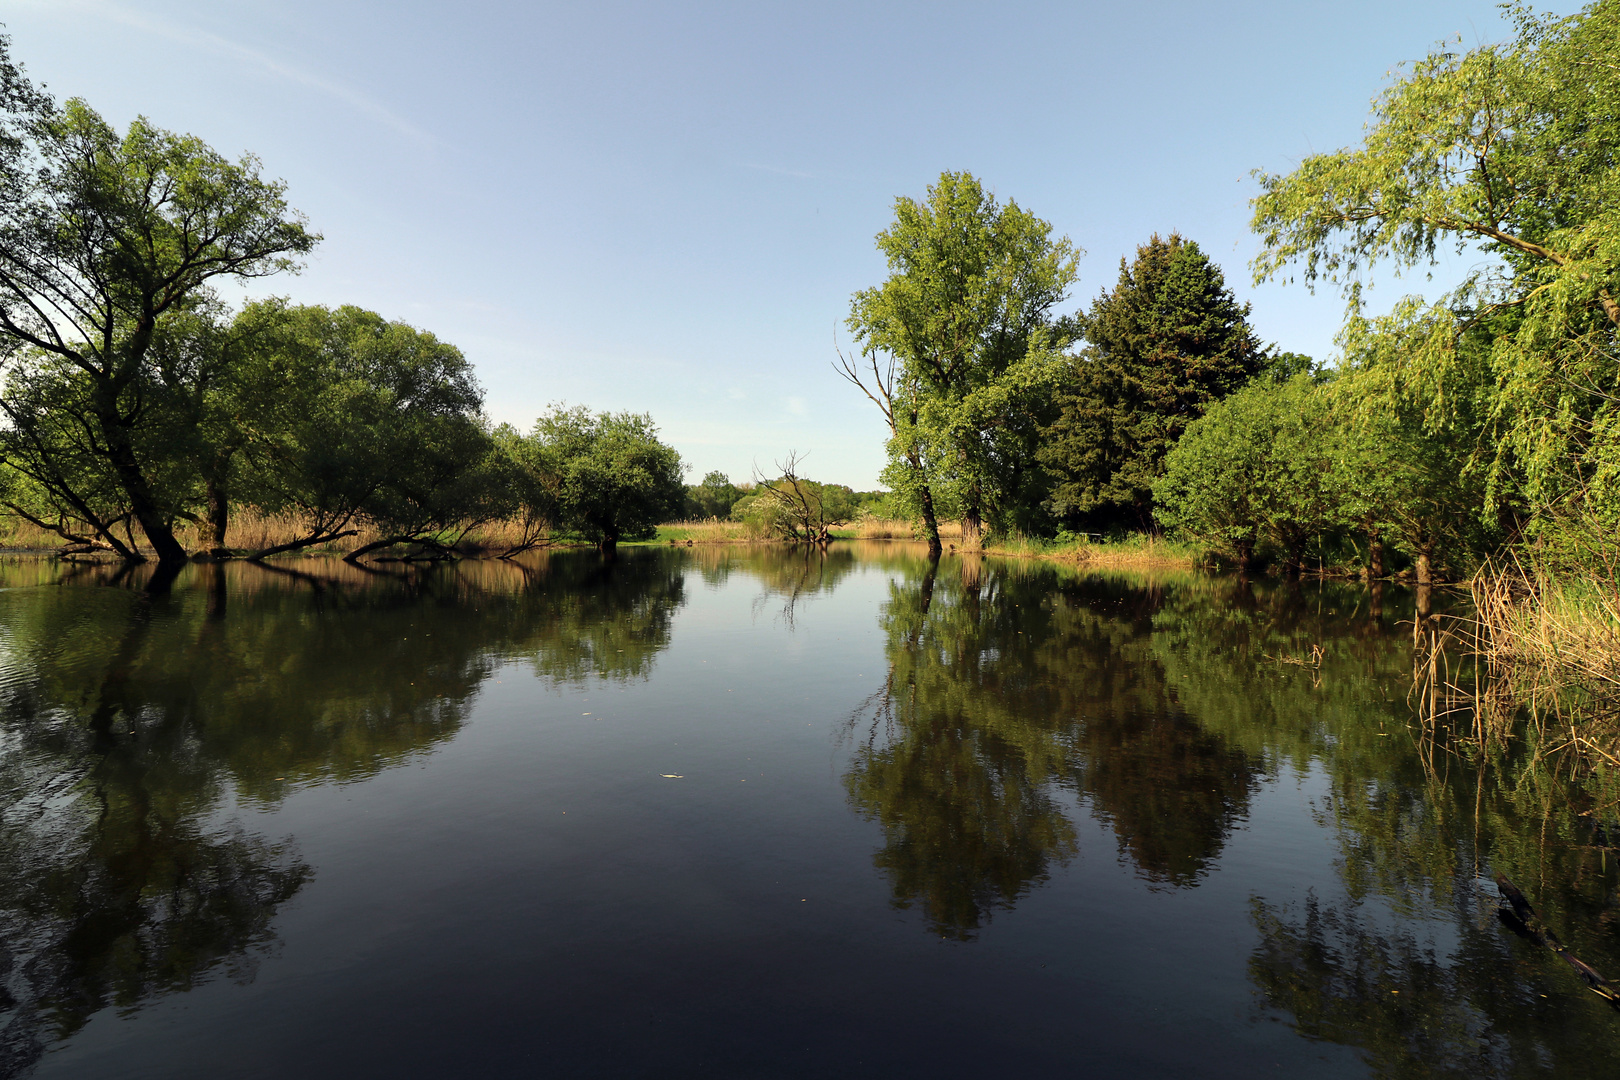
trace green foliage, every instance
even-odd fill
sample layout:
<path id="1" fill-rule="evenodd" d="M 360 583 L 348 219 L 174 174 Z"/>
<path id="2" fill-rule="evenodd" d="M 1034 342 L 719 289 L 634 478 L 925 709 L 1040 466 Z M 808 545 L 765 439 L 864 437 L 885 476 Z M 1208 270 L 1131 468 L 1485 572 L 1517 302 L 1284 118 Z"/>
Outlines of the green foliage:
<path id="1" fill-rule="evenodd" d="M 1151 511 L 1154 484 L 1161 474 L 1164 457 L 1186 427 L 1212 405 L 1273 364 L 1292 370 L 1310 361 L 1288 354 L 1274 360 L 1265 353 L 1247 322 L 1249 307 L 1236 301 L 1217 266 L 1193 242 L 1173 233 L 1167 240 L 1156 235 L 1138 249 L 1133 263 L 1121 262 L 1119 280 L 1111 291 L 1102 293 L 1078 323 L 1086 345 L 1065 365 L 1056 397 L 1057 415 L 1039 433 L 1039 460 L 1053 474 L 1052 506 L 1065 519 L 1105 512 L 1133 515 L 1144 524 Z"/>
<path id="2" fill-rule="evenodd" d="M 870 367 L 872 384 L 847 360 L 844 373 L 880 404 L 890 425 L 889 466 L 883 477 L 902 507 L 922 518 L 933 545 L 938 546 L 935 501 L 976 530 L 985 519 L 998 528 L 1013 520 L 1022 508 L 1039 502 L 1033 455 L 1055 350 L 1066 341 L 1066 328 L 1051 315 L 1075 279 L 1078 252 L 1067 238 L 1052 239 L 1050 225 L 1010 201 L 1002 206 L 971 174 L 944 172 L 922 202 L 904 196 L 895 201 L 895 222 L 876 237 L 890 269 L 884 284 L 854 294 L 847 324 Z"/>
<path id="3" fill-rule="evenodd" d="M 1306 281 L 1341 283 L 1352 307 L 1344 333 L 1347 352 L 1378 372 L 1385 401 L 1402 412 L 1415 412 L 1430 435 L 1464 443 L 1486 480 L 1483 517 L 1514 512 L 1521 495 L 1531 512 L 1555 520 L 1569 505 L 1583 504 L 1612 524 L 1620 520 L 1620 441 L 1615 392 L 1620 383 L 1620 81 L 1620 5 L 1604 0 L 1562 20 L 1512 6 L 1517 31 L 1511 40 L 1464 51 L 1437 51 L 1399 74 L 1378 99 L 1362 145 L 1308 158 L 1285 176 L 1263 175 L 1252 221 L 1265 246 L 1253 265 L 1257 278 L 1283 277 L 1297 269 Z M 1362 313 L 1360 286 L 1365 270 L 1379 263 L 1400 271 L 1429 264 L 1439 246 L 1476 247 L 1492 259 L 1454 291 L 1431 304 L 1412 297 L 1378 319 Z"/>
<path id="4" fill-rule="evenodd" d="M 247 279 L 290 270 L 318 239 L 286 205 L 283 184 L 262 179 L 255 158 L 232 163 L 193 137 L 176 135 L 138 119 L 121 135 L 79 99 L 59 108 L 27 87 L 7 57 L 0 57 L 4 85 L 0 187 L 11 196 L 0 203 L 0 342 L 9 356 L 26 349 L 35 353 L 29 378 L 73 384 L 62 392 L 77 402 L 71 437 L 33 442 L 32 478 L 55 500 L 73 502 L 66 486 L 83 470 L 76 461 L 48 462 L 60 449 L 70 458 L 87 451 L 101 459 L 161 560 L 185 558 L 172 532 L 178 488 L 154 474 L 164 466 L 143 458 L 139 438 L 154 402 L 147 392 L 164 384 L 151 355 L 162 322 L 207 302 L 208 284 L 218 278 Z M 23 428 L 38 421 L 28 389 L 7 385 L 0 402 L 12 427 Z M 85 523 L 107 544 L 116 541 L 99 514 Z"/>
<path id="5" fill-rule="evenodd" d="M 858 514 L 859 504 L 856 493 L 847 486 L 821 483 L 797 476 L 796 457 L 790 454 L 780 479 L 758 482 L 732 509 L 733 519 L 748 523 L 752 533 L 798 543 L 825 543 L 830 539 L 832 527 L 849 523 Z"/>
<path id="6" fill-rule="evenodd" d="M 743 496 L 742 490 L 732 483 L 725 473 L 715 470 L 706 474 L 699 485 L 687 485 L 683 514 L 688 519 L 726 518 L 730 516 L 732 509 Z"/>
<path id="7" fill-rule="evenodd" d="M 1165 459 L 1165 473 L 1154 489 L 1157 520 L 1178 533 L 1201 540 L 1245 566 L 1267 553 L 1279 557 L 1288 571 L 1300 570 L 1307 548 L 1346 533 L 1358 534 L 1368 542 L 1371 573 L 1382 576 L 1380 548 L 1387 540 L 1417 562 L 1421 581 L 1446 563 L 1461 569 L 1468 553 L 1481 549 L 1490 539 L 1474 513 L 1482 492 L 1469 482 L 1453 444 L 1426 433 L 1411 416 L 1363 408 L 1367 399 L 1361 373 L 1353 368 L 1332 379 L 1302 374 L 1282 382 L 1260 378 L 1216 405 L 1191 425 Z"/>
<path id="8" fill-rule="evenodd" d="M 684 500 L 683 467 L 676 451 L 658 440 L 656 427 L 648 414 L 592 413 L 586 408 L 557 406 L 539 419 L 531 435 L 535 465 L 554 487 L 559 525 L 607 548 L 623 540 L 647 539 L 654 535 L 658 524 L 680 514 Z"/>
<path id="9" fill-rule="evenodd" d="M 1242 566 L 1251 562 L 1262 542 L 1281 553 L 1289 570 L 1299 570 L 1307 542 L 1340 524 L 1340 494 L 1348 485 L 1326 396 L 1309 376 L 1297 376 L 1281 384 L 1266 379 L 1256 380 L 1217 404 L 1190 425 L 1165 460 L 1164 474 L 1153 489 L 1158 516 L 1165 525 L 1229 552 Z"/>
<path id="10" fill-rule="evenodd" d="M 259 326 L 236 380 L 244 400 L 252 402 L 240 486 L 242 501 L 267 513 L 296 513 L 310 524 L 310 531 L 291 547 L 323 542 L 364 521 L 392 541 L 421 538 L 499 515 L 496 449 L 481 419 L 482 393 L 463 354 L 431 334 L 358 308 L 291 307 L 273 303 L 249 307 L 238 320 Z"/>

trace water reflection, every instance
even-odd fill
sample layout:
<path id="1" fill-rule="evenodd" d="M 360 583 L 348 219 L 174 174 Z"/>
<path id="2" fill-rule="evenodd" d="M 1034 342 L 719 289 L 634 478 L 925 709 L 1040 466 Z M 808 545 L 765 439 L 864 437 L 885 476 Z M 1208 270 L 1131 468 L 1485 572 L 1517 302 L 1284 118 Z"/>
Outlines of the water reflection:
<path id="1" fill-rule="evenodd" d="M 151 569 L 0 562 L 0 882 L 0 1076 L 24 1072 L 49 1044 L 69 1037 L 105 1006 L 130 1008 L 217 975 L 246 980 L 274 938 L 274 913 L 313 876 L 292 839 L 258 836 L 235 818 L 233 803 L 274 804 L 300 783 L 357 781 L 426 753 L 462 728 L 480 685 L 502 661 L 521 660 L 548 682 L 645 678 L 669 641 L 674 612 L 683 601 L 682 574 L 669 559 L 629 556 L 606 562 L 593 556 L 482 563 L 383 575 L 317 559 L 264 568 L 236 564 L 190 567 L 175 581 L 152 581 Z"/>
<path id="2" fill-rule="evenodd" d="M 886 841 L 875 862 L 890 878 L 897 906 L 920 905 L 932 930 L 945 937 L 971 938 L 996 909 L 1009 907 L 1077 852 L 1074 815 L 1083 809 L 1111 824 L 1123 856 L 1156 888 L 1193 885 L 1214 860 L 1257 785 L 1260 759 L 1189 715 L 1163 663 L 1154 655 L 1155 623 L 1168 595 L 1162 590 L 1074 576 L 1048 565 L 967 558 L 934 564 L 915 558 L 899 569 L 880 617 L 889 665 L 883 686 L 849 722 L 858 746 L 846 785 L 856 809 L 885 827 Z"/>
<path id="3" fill-rule="evenodd" d="M 1620 778 L 1529 740 L 1510 753 L 1472 754 L 1426 738 L 1412 718 L 1414 601 L 1401 592 L 1186 575 L 1081 575 L 1048 563 L 956 558 L 930 562 L 907 544 L 854 547 L 621 551 L 614 561 L 587 554 L 371 572 L 321 561 L 191 567 L 165 589 L 141 571 L 0 562 L 0 1024 L 0 1075 L 18 1072 L 105 1007 L 130 1009 L 212 978 L 247 978 L 276 940 L 277 914 L 315 875 L 292 837 L 266 835 L 241 808 L 274 807 L 302 785 L 357 782 L 430 754 L 466 726 L 482 685 L 500 669 L 520 668 L 552 688 L 667 678 L 676 693 L 707 685 L 656 670 L 689 595 L 745 575 L 757 595 L 753 628 L 801 644 L 811 617 L 873 622 L 867 584 L 830 599 L 862 570 L 887 576 L 878 612 L 880 687 L 848 720 L 844 790 L 850 805 L 884 830 L 870 855 L 892 898 L 943 939 L 973 939 L 1078 857 L 1119 861 L 1143 888 L 1184 897 L 1211 877 L 1251 816 L 1259 820 L 1278 781 L 1302 781 L 1314 797 L 1299 843 L 1331 843 L 1336 860 L 1310 892 L 1263 877 L 1234 883 L 1249 903 L 1204 908 L 1242 933 L 1256 1012 L 1285 1020 L 1307 1037 L 1355 1046 L 1378 1076 L 1609 1076 L 1619 1071 L 1616 1016 L 1555 955 L 1504 931 L 1484 881 L 1498 869 L 1517 881 L 1570 949 L 1605 974 L 1620 977 L 1620 873 L 1612 840 Z M 733 849 L 732 818 L 691 818 L 693 852 L 710 843 L 730 860 L 769 861 L 779 850 Z M 776 724 L 749 730 L 776 769 L 792 755 Z M 615 913 L 593 948 L 610 946 L 626 899 L 609 893 L 592 902 Z M 1087 978 L 1129 981 L 1130 976 L 1069 959 Z M 678 789 L 687 809 L 712 797 L 692 782 Z M 799 854 L 812 869 L 842 853 L 813 847 Z M 756 701 L 763 716 L 776 705 L 763 678 Z"/>

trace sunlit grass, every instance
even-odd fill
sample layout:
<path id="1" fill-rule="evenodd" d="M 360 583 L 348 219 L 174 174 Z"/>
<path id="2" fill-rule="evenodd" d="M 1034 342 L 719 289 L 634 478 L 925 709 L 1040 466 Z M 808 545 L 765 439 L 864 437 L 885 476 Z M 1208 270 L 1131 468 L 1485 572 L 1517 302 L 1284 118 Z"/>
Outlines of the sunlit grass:
<path id="1" fill-rule="evenodd" d="M 1590 568 L 1583 574 L 1559 574 L 1515 562 L 1511 567 L 1486 566 L 1470 582 L 1475 610 L 1473 626 L 1476 652 L 1484 663 L 1486 677 L 1478 695 L 1480 735 L 1499 736 L 1510 730 L 1520 708 L 1527 710 L 1531 722 L 1543 728 L 1552 724 L 1560 738 L 1615 765 L 1620 765 L 1620 577 L 1613 567 Z"/>
<path id="2" fill-rule="evenodd" d="M 1063 537 L 1049 541 L 1019 536 L 989 540 L 982 549 L 988 554 L 1051 559 L 1084 564 L 1088 568 L 1182 568 L 1191 569 L 1207 562 L 1207 553 L 1201 545 L 1143 533 L 1136 533 L 1117 538 L 1095 540 L 1083 537 Z"/>

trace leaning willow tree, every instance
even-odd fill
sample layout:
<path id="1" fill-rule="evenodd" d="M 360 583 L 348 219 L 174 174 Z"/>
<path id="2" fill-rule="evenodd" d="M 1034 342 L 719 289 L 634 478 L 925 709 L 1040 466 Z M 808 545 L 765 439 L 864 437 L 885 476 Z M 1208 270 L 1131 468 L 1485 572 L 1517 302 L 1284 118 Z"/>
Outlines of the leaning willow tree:
<path id="1" fill-rule="evenodd" d="M 0 37 L 0 357 L 6 368 L 0 406 L 7 422 L 7 461 L 99 540 L 132 560 L 140 554 L 114 532 L 108 506 L 124 506 L 162 563 L 185 560 L 166 490 L 185 479 L 165 474 L 171 464 L 140 453 L 138 436 L 171 386 L 156 369 L 153 348 L 165 320 L 210 300 L 215 280 L 255 278 L 293 269 L 319 239 L 284 199 L 284 183 L 264 179 L 251 155 L 232 163 L 196 138 L 168 132 L 137 118 L 122 135 L 79 98 L 59 106 L 28 82 Z"/>
<path id="2" fill-rule="evenodd" d="M 1479 515 L 1546 532 L 1575 521 L 1600 524 L 1609 536 L 1620 521 L 1620 1 L 1600 0 L 1567 19 L 1538 14 L 1524 4 L 1509 7 L 1517 28 L 1511 40 L 1466 51 L 1438 51 L 1403 70 L 1377 99 L 1362 145 L 1308 157 L 1288 175 L 1263 175 L 1252 221 L 1265 246 L 1254 264 L 1257 280 L 1301 275 L 1308 284 L 1325 280 L 1343 288 L 1352 309 L 1341 340 L 1368 417 L 1409 416 L 1424 433 L 1467 447 L 1467 465 L 1485 481 Z M 1457 289 L 1433 301 L 1411 296 L 1377 318 L 1363 312 L 1360 292 L 1365 272 L 1375 264 L 1398 270 L 1429 265 L 1446 245 L 1488 257 Z"/>

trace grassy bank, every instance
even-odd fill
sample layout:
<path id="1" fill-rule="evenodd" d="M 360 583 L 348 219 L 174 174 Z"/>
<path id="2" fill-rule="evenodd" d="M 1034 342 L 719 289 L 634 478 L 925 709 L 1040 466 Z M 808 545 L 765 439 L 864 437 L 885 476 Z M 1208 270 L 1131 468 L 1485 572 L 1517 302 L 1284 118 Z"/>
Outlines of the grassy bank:
<path id="1" fill-rule="evenodd" d="M 309 522 L 297 515 L 265 515 L 249 511 L 233 514 L 226 542 L 230 549 L 241 554 L 267 549 L 310 534 Z M 12 516 L 0 516 L 0 550 L 56 552 L 68 544 L 59 535 Z M 472 529 L 459 538 L 457 549 L 468 554 L 501 554 L 522 541 L 522 530 L 517 522 L 491 524 Z M 291 555 L 344 555 L 383 536 L 377 530 L 362 525 L 354 535 L 298 550 Z M 175 529 L 176 537 L 188 551 L 198 551 L 206 547 L 197 526 L 185 524 Z M 151 554 L 137 526 L 127 536 L 135 550 Z M 456 536 L 449 535 L 438 538 L 446 542 L 458 540 Z M 123 538 L 127 531 L 119 528 L 118 533 Z"/>
<path id="2" fill-rule="evenodd" d="M 1191 569 L 1207 564 L 1207 553 L 1201 545 L 1171 540 L 1149 534 L 1130 534 L 1122 538 L 1094 541 L 1086 539 L 1034 540 L 1022 537 L 988 542 L 983 548 L 986 554 L 1004 556 L 1048 559 L 1073 563 L 1096 569 Z"/>

